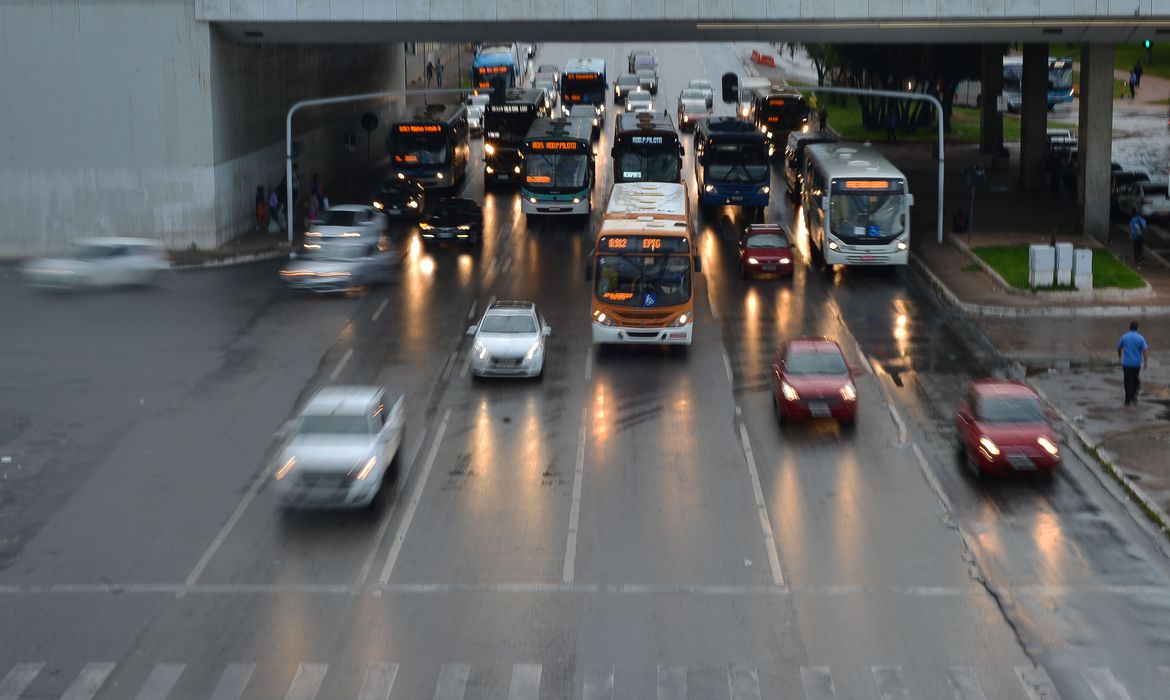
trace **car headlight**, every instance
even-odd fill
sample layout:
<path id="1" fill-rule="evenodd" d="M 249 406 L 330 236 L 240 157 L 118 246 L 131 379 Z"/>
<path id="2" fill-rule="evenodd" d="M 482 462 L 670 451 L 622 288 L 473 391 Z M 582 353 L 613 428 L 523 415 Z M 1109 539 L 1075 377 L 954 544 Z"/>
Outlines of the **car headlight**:
<path id="1" fill-rule="evenodd" d="M 486 359 L 489 355 L 488 351 L 486 347 L 482 342 L 477 340 L 473 346 L 473 351 L 480 360 Z"/>
<path id="2" fill-rule="evenodd" d="M 603 113 L 604 111 L 604 105 L 595 105 L 595 112 L 599 115 Z"/>
<path id="3" fill-rule="evenodd" d="M 709 193 L 714 191 L 714 186 L 710 184 L 708 184 L 704 186 L 704 191 Z"/>
<path id="4" fill-rule="evenodd" d="M 769 194 L 770 192 L 770 186 L 765 185 L 761 188 L 761 192 L 764 194 Z"/>
<path id="5" fill-rule="evenodd" d="M 305 234 L 306 237 L 321 237 L 322 235 L 320 232 L 316 231 L 307 231 Z"/>
<path id="6" fill-rule="evenodd" d="M 412 199 L 406 203 L 409 208 L 418 208 L 419 204 L 418 201 Z"/>
<path id="7" fill-rule="evenodd" d="M 377 462 L 376 457 L 372 456 L 369 458 L 358 472 L 355 478 L 360 481 L 366 479 L 372 471 Z"/>
<path id="8" fill-rule="evenodd" d="M 405 179 L 405 174 L 401 172 L 398 172 L 397 174 L 397 178 L 400 179 Z"/>
<path id="9" fill-rule="evenodd" d="M 539 339 L 538 341 L 534 342 L 527 352 L 525 356 L 525 360 L 528 361 L 532 360 L 536 353 L 541 349 L 543 344 Z"/>
<path id="10" fill-rule="evenodd" d="M 754 265 L 758 264 L 758 260 L 757 259 L 753 257 L 749 257 L 747 260 L 748 263 Z"/>
<path id="11" fill-rule="evenodd" d="M 840 391 L 841 397 L 847 401 L 856 401 L 857 395 L 854 385 L 852 383 L 848 383 L 841 387 Z"/>
<path id="12" fill-rule="evenodd" d="M 768 139 L 772 139 L 774 136 L 773 132 L 769 131 L 765 133 Z"/>
<path id="13" fill-rule="evenodd" d="M 435 174 L 438 180 L 443 180 L 444 178 L 444 174 L 440 172 Z"/>
<path id="14" fill-rule="evenodd" d="M 741 110 L 741 116 L 745 118 L 749 116 L 749 108 L 744 106 Z"/>
<path id="15" fill-rule="evenodd" d="M 768 155 L 771 157 L 775 154 L 775 148 L 773 145 L 769 145 L 768 151 Z"/>
<path id="16" fill-rule="evenodd" d="M 779 259 L 779 263 L 785 265 L 789 264 L 791 261 L 791 259 L 786 257 L 785 258 L 781 258 Z"/>
<path id="17" fill-rule="evenodd" d="M 762 125 L 759 127 L 760 133 L 765 134 L 767 133 L 766 127 Z"/>
<path id="18" fill-rule="evenodd" d="M 689 118 L 685 113 L 682 118 L 682 120 L 684 123 L 689 121 Z"/>
<path id="19" fill-rule="evenodd" d="M 581 200 L 580 197 L 574 197 L 572 200 L 573 204 L 579 204 Z"/>
<path id="20" fill-rule="evenodd" d="M 830 241 L 828 246 L 830 250 L 834 251 L 838 250 L 838 246 L 836 242 L 834 241 Z"/>
<path id="21" fill-rule="evenodd" d="M 670 325 L 672 327 L 680 327 L 684 326 L 692 320 L 688 313 L 683 313 L 674 320 Z"/>
<path id="22" fill-rule="evenodd" d="M 535 204 L 537 203 L 537 199 L 534 197 L 529 197 L 529 201 L 531 204 Z"/>
<path id="23" fill-rule="evenodd" d="M 899 251 L 903 251 L 907 249 L 907 244 L 903 241 L 898 241 L 896 245 L 897 250 Z"/>
<path id="24" fill-rule="evenodd" d="M 514 166 L 514 173 L 516 174 L 520 174 L 521 170 L 520 166 L 516 165 L 518 166 Z"/>
<path id="25" fill-rule="evenodd" d="M 598 126 L 599 124 L 598 120 L 597 118 L 593 118 L 592 121 L 592 125 L 594 126 Z"/>
<path id="26" fill-rule="evenodd" d="M 803 133 L 808 133 L 809 131 L 809 125 L 805 124 L 806 125 L 802 126 L 801 131 Z"/>
<path id="27" fill-rule="evenodd" d="M 290 457 L 286 462 L 275 471 L 275 480 L 281 480 L 287 476 L 294 468 L 297 462 L 296 455 Z"/>
<path id="28" fill-rule="evenodd" d="M 459 230 L 467 231 L 471 230 L 471 226 L 469 225 L 461 225 L 457 226 L 458 231 Z"/>
<path id="29" fill-rule="evenodd" d="M 1000 454 L 1000 450 L 996 444 L 987 436 L 980 436 L 979 443 L 985 452 L 990 456 L 996 456 Z"/>
<path id="30" fill-rule="evenodd" d="M 484 171 L 488 174 L 492 174 L 495 172 L 493 167 L 491 166 L 486 166 Z"/>
<path id="31" fill-rule="evenodd" d="M 419 224 L 419 228 L 423 230 L 430 230 L 433 228 L 432 225 L 426 222 L 420 222 Z"/>
<path id="32" fill-rule="evenodd" d="M 491 155 L 495 153 L 495 149 L 494 145 L 490 143 L 486 143 L 484 146 L 484 150 L 486 154 Z"/>
<path id="33" fill-rule="evenodd" d="M 597 311 L 599 312 L 594 312 L 594 321 L 604 326 L 614 326 L 616 325 L 612 318 L 608 317 L 604 312 Z"/>
<path id="34" fill-rule="evenodd" d="M 1036 441 L 1046 452 L 1055 457 L 1059 455 L 1059 446 L 1056 444 L 1046 436 L 1039 436 Z"/>
<path id="35" fill-rule="evenodd" d="M 373 201 L 372 206 L 375 208 L 379 210 L 383 210 L 384 208 L 383 204 L 381 202 L 377 201 Z"/>
<path id="36" fill-rule="evenodd" d="M 781 382 L 781 391 L 785 399 L 789 401 L 795 401 L 799 399 L 799 394 L 788 382 Z"/>

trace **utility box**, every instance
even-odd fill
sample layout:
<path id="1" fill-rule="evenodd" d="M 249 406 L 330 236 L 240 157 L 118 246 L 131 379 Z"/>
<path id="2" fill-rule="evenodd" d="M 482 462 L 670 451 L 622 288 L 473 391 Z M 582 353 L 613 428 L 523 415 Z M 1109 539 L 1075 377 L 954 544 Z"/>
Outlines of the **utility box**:
<path id="1" fill-rule="evenodd" d="M 1056 285 L 1062 285 L 1067 286 L 1073 283 L 1074 248 L 1072 243 L 1057 243 L 1055 246 L 1055 272 Z"/>
<path id="2" fill-rule="evenodd" d="M 1092 261 L 1093 254 L 1091 249 L 1084 248 L 1074 250 L 1073 257 L 1073 283 L 1078 290 L 1091 290 L 1093 286 Z"/>
<path id="3" fill-rule="evenodd" d="M 1038 245 L 1029 245 L 1029 285 L 1034 288 L 1045 287 L 1052 287 L 1055 271 L 1055 250 L 1054 246 Z"/>

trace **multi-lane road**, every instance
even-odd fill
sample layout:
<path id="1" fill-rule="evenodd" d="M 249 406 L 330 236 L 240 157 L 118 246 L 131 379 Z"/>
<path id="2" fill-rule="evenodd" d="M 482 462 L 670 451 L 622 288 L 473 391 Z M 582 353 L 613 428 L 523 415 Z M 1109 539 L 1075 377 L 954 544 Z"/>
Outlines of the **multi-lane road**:
<path id="1" fill-rule="evenodd" d="M 400 281 L 358 297 L 311 300 L 282 293 L 274 263 L 176 274 L 157 290 L 47 296 L 23 289 L 11 269 L 0 270 L 0 615 L 0 698 L 411 699 L 626 699 L 1135 700 L 1170 698 L 1170 560 L 1163 542 L 1070 447 L 1064 470 L 1051 482 L 974 482 L 955 463 L 949 412 L 965 379 L 997 371 L 994 354 L 964 322 L 936 304 L 910 271 L 818 271 L 800 264 L 792 281 L 741 281 L 734 260 L 738 215 L 732 210 L 702 219 L 694 344 L 687 349 L 596 349 L 590 345 L 589 290 L 582 273 L 592 226 L 558 219 L 527 225 L 515 193 L 483 190 L 478 165 L 465 193 L 484 200 L 487 232 L 482 250 L 425 249 L 409 225 L 395 230 L 406 260 Z M 315 388 L 331 383 L 377 383 L 406 396 L 409 414 L 402 473 L 380 512 L 288 514 L 277 507 L 268 478 L 275 433 Z M 768 397 L 768 360 L 782 339 L 801 334 L 834 336 L 859 369 L 860 423 L 852 433 L 827 424 L 778 429 Z M 534 299 L 552 326 L 544 382 L 471 381 L 466 326 L 492 299 Z M 731 46 L 659 45 L 660 107 L 670 109 L 685 81 L 740 67 Z M 601 54 L 616 79 L 631 45 L 547 45 L 537 63 Z M 608 138 L 603 136 L 595 203 L 602 207 L 609 182 Z M 797 224 L 788 202 L 776 195 L 767 218 Z"/>

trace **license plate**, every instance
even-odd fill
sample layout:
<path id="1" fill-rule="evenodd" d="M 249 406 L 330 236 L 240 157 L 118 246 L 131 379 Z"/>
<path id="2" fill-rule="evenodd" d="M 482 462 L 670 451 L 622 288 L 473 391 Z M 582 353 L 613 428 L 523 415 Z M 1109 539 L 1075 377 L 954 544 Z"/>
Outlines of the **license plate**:
<path id="1" fill-rule="evenodd" d="M 764 271 L 775 271 L 779 268 L 778 267 L 777 265 L 762 265 L 761 268 Z"/>
<path id="2" fill-rule="evenodd" d="M 669 339 L 674 340 L 683 340 L 686 338 L 686 334 L 682 332 L 673 332 L 669 334 Z"/>
<path id="3" fill-rule="evenodd" d="M 1014 469 L 1021 470 L 1031 470 L 1035 468 L 1033 461 L 1026 455 L 1022 454 L 1012 454 L 1007 456 L 1007 460 Z"/>
<path id="4" fill-rule="evenodd" d="M 730 201 L 738 202 L 743 201 L 743 197 L 741 196 L 732 196 L 734 197 L 730 197 Z"/>
<path id="5" fill-rule="evenodd" d="M 808 407 L 811 416 L 816 417 L 827 417 L 831 414 L 828 405 L 824 403 L 810 403 Z"/>
<path id="6" fill-rule="evenodd" d="M 876 259 L 875 256 L 867 255 L 860 256 L 861 261 L 872 261 Z"/>

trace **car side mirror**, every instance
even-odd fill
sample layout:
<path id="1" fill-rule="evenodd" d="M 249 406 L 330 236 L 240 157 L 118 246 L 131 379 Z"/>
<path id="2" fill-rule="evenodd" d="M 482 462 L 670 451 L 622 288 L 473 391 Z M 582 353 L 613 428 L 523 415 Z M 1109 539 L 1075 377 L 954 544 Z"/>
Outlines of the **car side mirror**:
<path id="1" fill-rule="evenodd" d="M 551 326 L 550 326 L 546 324 L 543 328 L 542 331 L 542 335 L 545 337 L 549 337 L 551 334 Z"/>
<path id="2" fill-rule="evenodd" d="M 468 327 L 466 331 L 466 335 L 473 337 L 476 335 L 477 329 L 477 325 L 473 324 Z"/>

